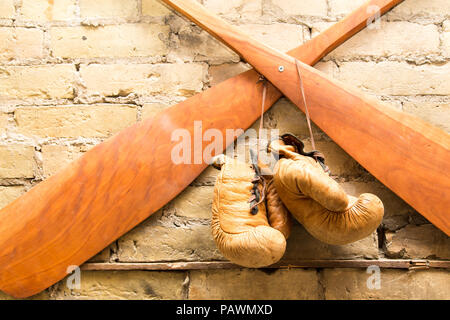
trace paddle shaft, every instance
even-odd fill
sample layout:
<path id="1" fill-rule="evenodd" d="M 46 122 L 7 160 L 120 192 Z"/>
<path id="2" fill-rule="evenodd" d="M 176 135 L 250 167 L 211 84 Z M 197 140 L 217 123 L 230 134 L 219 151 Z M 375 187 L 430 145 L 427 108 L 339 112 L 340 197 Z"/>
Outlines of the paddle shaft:
<path id="1" fill-rule="evenodd" d="M 0 290 L 16 297 L 26 297 L 39 292 L 66 276 L 68 266 L 81 264 L 159 209 L 183 190 L 206 168 L 207 164 L 172 164 L 171 152 L 176 142 L 172 142 L 171 135 L 176 128 L 184 128 L 194 135 L 194 121 L 203 120 L 203 130 L 218 129 L 225 135 L 226 129 L 247 129 L 259 118 L 263 86 L 256 84 L 260 74 L 251 70 L 226 81 L 162 112 L 154 118 L 143 121 L 119 133 L 95 147 L 61 171 L 41 183 L 0 211 Z M 314 63 L 344 40 L 363 28 L 371 15 L 364 6 L 325 32 L 326 37 L 320 35 L 292 52 L 307 63 Z M 268 109 L 282 94 L 272 86 L 269 86 L 266 100 Z M 373 1 L 374 5 L 381 2 L 386 10 L 400 1 Z"/>
<path id="2" fill-rule="evenodd" d="M 353 89 L 298 61 L 302 76 L 311 118 L 324 132 L 378 179 L 448 235 L 450 235 L 450 153 L 450 137 L 447 133 L 428 124 L 418 118 L 408 115 L 368 97 Z M 300 108 L 305 112 L 301 96 L 300 82 L 295 59 L 255 40 L 208 11 L 201 5 L 191 0 L 162 0 L 193 21 L 234 50 Z"/>

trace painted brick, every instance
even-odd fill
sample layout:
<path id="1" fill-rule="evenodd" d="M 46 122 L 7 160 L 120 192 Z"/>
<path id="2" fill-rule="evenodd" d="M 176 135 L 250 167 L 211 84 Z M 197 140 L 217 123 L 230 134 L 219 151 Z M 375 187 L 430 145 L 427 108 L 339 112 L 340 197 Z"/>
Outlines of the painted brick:
<path id="1" fill-rule="evenodd" d="M 7 60 L 31 58 L 41 58 L 43 54 L 43 31 L 38 29 L 28 28 L 6 28 L 0 28 L 0 60 Z"/>
<path id="2" fill-rule="evenodd" d="M 143 95 L 151 95 L 156 94 L 189 96 L 201 91 L 203 88 L 203 79 L 205 78 L 207 70 L 205 65 L 199 64 L 134 64 L 124 65 L 120 64 L 112 65 L 106 65 L 93 64 L 81 67 L 81 75 L 86 84 L 88 93 L 93 94 L 99 94 L 107 96 L 125 96 L 131 93 Z"/>
<path id="3" fill-rule="evenodd" d="M 362 88 L 372 93 L 392 95 L 419 95 L 423 94 L 446 95 L 450 94 L 450 83 L 447 76 L 450 72 L 450 63 L 439 65 L 426 65 L 416 66 L 401 62 L 395 62 L 387 61 L 378 63 L 368 62 L 347 62 L 340 65 L 338 76 L 339 79 L 349 84 Z"/>
<path id="4" fill-rule="evenodd" d="M 72 19 L 76 18 L 77 7 L 76 6 L 76 0 L 51 0 L 53 1 L 45 0 L 22 0 L 21 15 L 21 19 L 43 22 L 57 20 L 65 20 Z"/>
<path id="5" fill-rule="evenodd" d="M 142 11 L 143 15 L 156 17 L 157 16 L 162 16 L 167 15 L 171 13 L 171 10 L 159 0 L 142 0 Z"/>
<path id="6" fill-rule="evenodd" d="M 392 19 L 396 19 L 407 20 L 413 18 L 440 16 L 448 15 L 450 11 L 450 6 L 448 0 L 429 0 L 425 1 L 419 0 L 408 0 L 400 4 L 387 15 Z"/>
<path id="7" fill-rule="evenodd" d="M 450 20 L 446 20 L 443 24 L 444 28 L 442 35 L 443 54 L 448 58 L 450 58 Z"/>
<path id="8" fill-rule="evenodd" d="M 158 113 L 171 106 L 163 103 L 146 103 L 148 104 L 144 104 L 141 113 L 141 118 L 144 119 L 156 116 Z"/>
<path id="9" fill-rule="evenodd" d="M 218 0 L 207 0 L 202 3 L 207 9 L 217 14 L 223 15 L 230 18 L 236 18 L 245 19 L 247 18 L 254 19 L 261 16 L 262 10 L 262 0 L 232 0 L 228 1 Z"/>
<path id="10" fill-rule="evenodd" d="M 8 121 L 8 115 L 5 113 L 1 113 L 0 111 L 0 135 L 5 133 L 7 131 Z"/>
<path id="11" fill-rule="evenodd" d="M 278 0 L 273 2 L 272 1 L 273 5 L 277 6 L 282 9 L 283 12 L 287 15 L 315 16 L 326 16 L 328 8 L 326 0 L 306 0 L 302 1 L 294 0 Z"/>
<path id="12" fill-rule="evenodd" d="M 0 100 L 11 100 L 18 99 L 20 100 L 33 98 L 50 99 L 61 99 L 63 98 L 70 99 L 74 97 L 75 66 L 67 64 L 62 64 L 58 65 L 21 66 L 14 66 L 0 67 Z"/>
<path id="13" fill-rule="evenodd" d="M 438 127 L 450 133 L 450 102 L 443 102 L 423 101 L 419 100 L 417 101 L 408 101 L 403 104 L 403 110 L 419 117 L 433 125 Z"/>
<path id="14" fill-rule="evenodd" d="M 350 1 L 346 0 L 330 0 L 329 2 L 331 13 L 331 15 L 341 15 L 348 14 L 355 10 L 366 2 L 366 0 L 354 0 Z"/>
<path id="15" fill-rule="evenodd" d="M 315 270 L 292 269 L 284 270 L 282 269 L 271 272 L 266 272 L 259 270 L 246 269 L 236 270 L 222 270 L 190 271 L 190 280 L 189 299 L 193 299 L 206 300 L 210 299 L 219 300 L 236 299 L 241 300 L 268 300 L 272 299 L 289 300 L 297 300 L 295 299 L 310 300 L 319 299 L 320 295 L 320 288 L 317 274 Z"/>
<path id="16" fill-rule="evenodd" d="M 137 17 L 138 13 L 138 7 L 137 0 L 122 0 L 118 1 L 114 0 L 97 0 L 93 1 L 89 0 L 80 0 L 79 4 L 80 6 L 81 17 L 96 18 L 122 17 L 126 18 L 133 17 Z"/>
<path id="17" fill-rule="evenodd" d="M 22 186 L 10 186 L 6 187 L 0 186 L 0 209 L 4 207 L 14 200 L 20 196 L 25 192 L 25 188 Z"/>
<path id="18" fill-rule="evenodd" d="M 163 55 L 167 54 L 168 49 L 164 42 L 161 38 L 168 36 L 169 30 L 168 26 L 152 24 L 127 24 L 120 25 L 93 27 L 55 27 L 51 29 L 51 48 L 54 56 L 66 58 L 118 57 L 153 56 Z"/>
<path id="19" fill-rule="evenodd" d="M 25 135 L 48 137 L 107 137 L 127 127 L 136 122 L 137 112 L 135 106 L 119 105 L 109 105 L 79 106 L 76 105 L 72 106 L 42 107 L 20 107 L 15 112 L 15 118 L 19 132 Z"/>
<path id="20" fill-rule="evenodd" d="M 382 269 L 380 275 L 380 289 L 374 288 L 370 290 L 367 284 L 373 284 L 370 278 L 373 273 L 367 273 L 365 269 L 325 269 L 323 272 L 322 284 L 325 289 L 325 299 L 334 300 L 363 300 L 367 299 L 380 300 L 414 300 L 437 299 L 447 299 L 450 295 L 450 286 L 448 286 L 450 279 L 450 273 L 445 270 L 432 270 L 409 272 L 402 270 Z"/>
<path id="21" fill-rule="evenodd" d="M 0 178 L 34 178 L 34 169 L 35 165 L 34 154 L 34 147 L 30 146 L 12 144 L 10 145 L 4 145 L 0 146 Z"/>

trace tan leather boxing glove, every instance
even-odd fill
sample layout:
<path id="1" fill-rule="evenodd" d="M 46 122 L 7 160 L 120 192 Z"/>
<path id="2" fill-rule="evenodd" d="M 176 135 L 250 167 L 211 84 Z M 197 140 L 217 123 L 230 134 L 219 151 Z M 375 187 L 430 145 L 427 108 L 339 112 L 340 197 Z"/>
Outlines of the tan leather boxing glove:
<path id="1" fill-rule="evenodd" d="M 280 197 L 284 204 L 292 214 L 305 228 L 309 233 L 319 240 L 328 244 L 339 245 L 347 244 L 365 238 L 375 231 L 382 221 L 384 210 L 383 204 L 377 196 L 367 193 L 361 195 L 357 198 L 347 195 L 343 189 L 326 173 L 320 163 L 311 154 L 306 155 L 303 150 L 303 145 L 300 140 L 295 141 L 292 135 L 285 135 L 283 139 L 273 141 L 269 146 L 269 150 L 279 154 L 280 158 L 274 169 L 274 183 Z M 284 144 L 289 141 L 291 145 Z"/>
<path id="2" fill-rule="evenodd" d="M 254 268 L 269 266 L 279 261 L 285 252 L 286 244 L 286 238 L 290 232 L 291 220 L 288 212 L 280 200 L 272 183 L 270 182 L 271 178 L 263 178 L 256 173 L 254 166 L 222 155 L 214 159 L 214 166 L 222 168 L 215 183 L 212 211 L 212 234 L 218 248 L 224 256 L 232 262 L 242 266 Z M 268 207 L 270 214 L 266 211 Z"/>

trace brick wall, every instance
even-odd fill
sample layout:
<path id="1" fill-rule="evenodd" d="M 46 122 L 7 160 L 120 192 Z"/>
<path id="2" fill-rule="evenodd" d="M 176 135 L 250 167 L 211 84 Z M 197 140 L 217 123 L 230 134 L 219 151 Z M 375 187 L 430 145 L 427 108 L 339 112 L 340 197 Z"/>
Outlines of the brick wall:
<path id="1" fill-rule="evenodd" d="M 4 206 L 103 140 L 131 124 L 154 114 L 248 68 L 235 54 L 208 35 L 155 0 L 0 0 L 0 207 Z M 161 271 L 83 271 L 81 290 L 68 290 L 64 280 L 33 298 L 40 299 L 121 298 L 141 299 L 190 298 L 194 299 L 215 298 L 321 299 L 360 298 L 450 298 L 449 273 L 445 270 L 408 271 L 383 269 L 381 290 L 369 290 L 366 285 L 368 275 L 364 269 L 309 269 L 266 271 L 255 270 Z M 383 18 L 380 30 L 365 30 L 323 59 L 317 68 L 405 111 L 416 115 L 450 132 L 450 4 L 448 0 L 407 0 Z M 375 179 L 315 126 L 318 147 L 325 155 L 336 178 L 350 194 L 372 192 L 380 196 L 386 207 L 385 218 L 380 232 L 358 242 L 344 246 L 325 245 L 311 237 L 299 224 L 295 224 L 285 259 L 450 259 L 450 239 Z M 210 167 L 171 203 L 91 260 L 97 262 L 160 262 L 224 260 L 211 238 L 209 223 L 211 200 L 216 171 Z M 298 46 L 344 16 L 365 1 L 359 0 L 201 0 L 206 7 L 270 45 L 284 51 Z M 267 114 L 265 126 L 293 133 L 307 140 L 308 134 L 304 115 L 286 99 L 281 99 Z M 9 297 L 0 293 L 0 299 Z"/>

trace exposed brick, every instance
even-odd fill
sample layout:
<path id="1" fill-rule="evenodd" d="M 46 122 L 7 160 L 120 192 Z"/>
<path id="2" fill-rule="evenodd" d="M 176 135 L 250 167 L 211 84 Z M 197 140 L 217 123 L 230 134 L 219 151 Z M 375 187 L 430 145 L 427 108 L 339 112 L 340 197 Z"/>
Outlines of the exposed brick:
<path id="1" fill-rule="evenodd" d="M 363 239 L 347 245 L 330 245 L 322 242 L 316 239 L 307 232 L 299 223 L 295 223 L 292 229 L 291 235 L 287 242 L 287 248 L 282 260 L 299 260 L 304 259 L 308 260 L 323 259 L 377 259 L 379 255 L 378 249 L 377 236 L 375 232 L 371 235 Z"/>
<path id="2" fill-rule="evenodd" d="M 0 3 L 0 18 L 14 18 L 15 13 L 14 0 L 2 0 Z"/>
<path id="3" fill-rule="evenodd" d="M 207 71 L 206 66 L 199 64 L 134 64 L 124 65 L 120 64 L 112 65 L 104 65 L 93 64 L 81 67 L 81 74 L 87 86 L 88 93 L 93 94 L 99 94 L 107 96 L 125 96 L 131 93 L 146 95 L 150 95 L 157 94 L 190 96 L 203 89 L 203 81 Z"/>
<path id="4" fill-rule="evenodd" d="M 350 1 L 346 0 L 330 0 L 329 3 L 332 16 L 333 15 L 341 15 L 348 14 L 355 10 L 366 2 L 366 0 L 354 0 Z"/>
<path id="5" fill-rule="evenodd" d="M 141 116 L 143 120 L 144 119 L 156 116 L 158 113 L 165 109 L 169 107 L 169 105 L 161 103 L 148 103 L 143 105 Z"/>
<path id="6" fill-rule="evenodd" d="M 239 56 L 225 45 L 197 27 L 190 25 L 186 25 L 180 29 L 176 38 L 172 37 L 174 47 L 169 56 L 170 60 L 176 61 L 180 59 L 184 61 L 196 61 L 207 62 L 214 65 L 232 62 L 239 62 L 240 60 Z"/>
<path id="7" fill-rule="evenodd" d="M 6 187 L 0 186 L 0 209 L 4 207 L 14 200 L 20 196 L 25 192 L 25 188 L 22 186 L 10 186 Z"/>
<path id="8" fill-rule="evenodd" d="M 155 56 L 167 54 L 168 49 L 162 38 L 167 37 L 169 32 L 169 27 L 164 25 L 150 24 L 125 24 L 120 25 L 93 27 L 55 27 L 51 29 L 51 48 L 54 56 L 66 58 L 114 57 Z"/>
<path id="9" fill-rule="evenodd" d="M 8 121 L 8 115 L 0 112 L 0 135 L 5 133 L 7 131 Z"/>
<path id="10" fill-rule="evenodd" d="M 66 64 L 58 65 L 22 66 L 14 66 L 0 67 L 0 100 L 16 99 L 20 100 L 34 98 L 51 99 L 60 99 L 65 98 L 70 99 L 74 97 L 73 88 L 75 80 L 75 66 Z"/>
<path id="11" fill-rule="evenodd" d="M 383 56 L 400 55 L 404 56 L 417 55 L 435 54 L 439 53 L 439 47 L 440 43 L 438 27 L 434 25 L 422 25 L 403 21 L 401 22 L 383 22 L 380 29 L 365 29 L 347 41 L 331 53 L 330 56 L 337 59 L 365 56 Z"/>
<path id="12" fill-rule="evenodd" d="M 196 179 L 194 182 L 195 184 L 208 185 L 214 185 L 218 175 L 220 171 L 212 166 L 208 166 Z"/>
<path id="13" fill-rule="evenodd" d="M 262 0 L 231 0 L 227 1 L 219 0 L 207 0 L 203 1 L 203 5 L 209 10 L 217 14 L 223 15 L 227 17 L 244 19 L 247 18 L 252 18 L 254 19 L 261 16 L 262 10 Z"/>
<path id="14" fill-rule="evenodd" d="M 167 6 L 163 5 L 161 1 L 157 0 L 142 0 L 142 11 L 143 15 L 152 16 L 162 16 L 167 15 L 171 13 L 171 11 Z"/>
<path id="15" fill-rule="evenodd" d="M 6 28 L 0 28 L 0 60 L 8 60 L 30 58 L 41 58 L 43 54 L 43 31 L 38 29 L 28 28 Z"/>
<path id="16" fill-rule="evenodd" d="M 209 223 L 205 224 L 191 223 L 177 223 L 177 225 L 165 226 L 157 224 L 157 217 L 153 216 L 152 218 L 124 236 L 118 241 L 119 245 L 118 256 L 119 261 L 125 262 L 144 261 L 152 262 L 161 261 L 199 261 L 220 260 L 224 259 L 218 250 L 212 237 L 211 230 Z"/>
<path id="17" fill-rule="evenodd" d="M 294 0 L 278 0 L 273 2 L 272 1 L 273 5 L 277 6 L 282 9 L 285 14 L 288 15 L 314 16 L 326 16 L 328 8 L 326 0 L 306 0 L 302 1 Z"/>
<path id="18" fill-rule="evenodd" d="M 419 95 L 423 94 L 446 95 L 450 94 L 450 83 L 447 76 L 450 72 L 450 62 L 443 65 L 424 65 L 418 66 L 412 65 L 402 62 L 395 62 L 387 61 L 378 63 L 368 62 L 347 62 L 340 65 L 338 76 L 339 79 L 349 84 L 362 88 L 372 93 L 392 95 Z"/>
<path id="19" fill-rule="evenodd" d="M 383 225 L 390 230 L 395 230 L 407 225 L 414 211 L 409 205 L 378 181 L 368 182 L 359 182 L 352 181 L 340 184 L 347 193 L 353 196 L 358 196 L 363 193 L 372 193 L 379 197 L 382 201 L 384 206 L 384 212 Z"/>
<path id="20" fill-rule="evenodd" d="M 62 145 L 44 145 L 41 150 L 42 154 L 42 162 L 44 174 L 45 177 L 48 177 L 55 173 L 66 166 L 72 161 L 80 157 L 83 153 L 79 147 Z"/>
<path id="21" fill-rule="evenodd" d="M 15 118 L 19 132 L 26 135 L 32 135 L 46 137 L 107 137 L 127 127 L 136 122 L 137 112 L 135 106 L 119 105 L 106 105 L 84 106 L 73 105 L 73 106 L 41 107 L 20 107 L 15 112 Z"/>
<path id="22" fill-rule="evenodd" d="M 301 25 L 297 25 L 284 23 L 276 23 L 268 25 L 256 24 L 247 24 L 239 26 L 242 30 L 256 39 L 269 46 L 279 50 L 283 52 L 290 50 L 299 46 L 304 42 L 303 27 Z"/>
<path id="23" fill-rule="evenodd" d="M 0 178 L 34 178 L 34 169 L 35 165 L 34 154 L 34 147 L 30 146 L 11 144 L 13 145 L 4 145 L 0 146 Z"/>
<path id="24" fill-rule="evenodd" d="M 390 257 L 399 258 L 427 258 L 450 259 L 450 238 L 445 234 L 434 226 L 430 224 L 420 225 L 421 226 L 408 225 L 394 233 L 390 232 L 386 234 L 387 247 L 387 253 Z"/>
<path id="25" fill-rule="evenodd" d="M 202 186 L 200 187 L 188 187 L 172 202 L 172 206 L 175 211 L 175 215 L 191 218 L 211 219 L 211 209 L 212 201 L 213 197 L 214 187 L 210 186 Z"/>
<path id="26" fill-rule="evenodd" d="M 369 290 L 368 283 L 372 285 L 372 279 L 373 273 L 368 273 L 363 269 L 324 269 L 322 283 L 325 289 L 325 299 L 334 300 L 350 300 L 371 299 L 382 300 L 386 299 L 403 300 L 446 299 L 450 296 L 450 286 L 448 286 L 450 279 L 450 273 L 446 270 L 432 270 L 409 272 L 402 270 L 382 269 L 380 275 L 380 289 L 373 288 Z"/>
<path id="27" fill-rule="evenodd" d="M 77 0 L 58 0 L 54 1 L 44 0 L 22 0 L 21 14 L 21 18 L 26 20 L 30 20 L 42 22 L 56 20 L 66 20 L 76 18 L 76 13 L 77 9 L 76 4 Z"/>
<path id="28" fill-rule="evenodd" d="M 67 288 L 67 278 L 58 283 L 57 290 L 51 295 L 51 299 L 85 299 L 108 300 L 141 300 L 170 299 L 181 299 L 185 298 L 185 289 L 183 284 L 185 279 L 185 272 L 163 272 L 151 271 L 153 272 L 139 271 L 111 272 L 102 271 L 81 271 L 81 288 L 71 290 Z"/>
<path id="29" fill-rule="evenodd" d="M 403 104 L 403 110 L 407 112 L 417 116 L 430 123 L 450 133 L 450 103 L 446 102 L 442 102 L 424 101 L 419 100 L 417 101 L 408 101 Z"/>
<path id="30" fill-rule="evenodd" d="M 450 20 L 446 20 L 443 25 L 444 27 L 444 29 L 442 35 L 443 54 L 448 58 L 450 58 Z"/>
<path id="31" fill-rule="evenodd" d="M 113 0 L 98 0 L 94 1 L 88 0 L 80 0 L 80 7 L 81 17 L 95 18 L 116 17 L 125 17 L 123 18 L 136 17 L 138 14 L 138 6 L 136 0 L 123 0 L 119 1 Z"/>
<path id="32" fill-rule="evenodd" d="M 281 269 L 270 273 L 259 270 L 246 269 L 236 270 L 217 270 L 195 271 L 190 271 L 190 280 L 189 299 L 209 299 L 220 300 L 232 299 L 245 300 L 268 300 L 272 299 L 289 300 L 303 299 L 310 300 L 319 299 L 320 295 L 320 289 L 318 277 L 315 270 L 293 269 Z"/>
<path id="33" fill-rule="evenodd" d="M 419 0 L 410 0 L 402 2 L 387 15 L 392 19 L 396 19 L 407 20 L 411 18 L 420 17 L 431 18 L 434 16 L 443 16 L 448 15 L 449 9 L 450 11 L 448 0 L 429 0 L 425 1 Z"/>
<path id="34" fill-rule="evenodd" d="M 249 66 L 243 63 L 229 63 L 225 64 L 214 66 L 209 67 L 210 81 L 211 86 L 215 86 L 217 84 L 248 70 L 249 70 Z"/>

